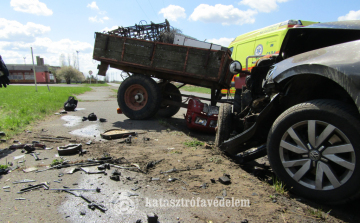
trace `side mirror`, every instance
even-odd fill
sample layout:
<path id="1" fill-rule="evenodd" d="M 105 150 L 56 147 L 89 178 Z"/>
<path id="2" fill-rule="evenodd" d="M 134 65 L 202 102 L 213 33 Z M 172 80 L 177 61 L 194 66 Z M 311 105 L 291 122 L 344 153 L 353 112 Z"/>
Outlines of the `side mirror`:
<path id="1" fill-rule="evenodd" d="M 238 61 L 232 61 L 229 66 L 229 71 L 233 74 L 237 74 L 242 71 L 242 66 L 240 62 Z"/>

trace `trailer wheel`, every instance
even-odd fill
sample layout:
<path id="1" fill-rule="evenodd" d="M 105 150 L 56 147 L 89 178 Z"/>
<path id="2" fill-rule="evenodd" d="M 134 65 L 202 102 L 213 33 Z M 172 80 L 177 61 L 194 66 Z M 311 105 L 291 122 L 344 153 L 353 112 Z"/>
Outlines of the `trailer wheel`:
<path id="1" fill-rule="evenodd" d="M 179 89 L 174 85 L 170 83 L 168 83 L 164 88 L 163 99 L 170 100 L 181 103 L 182 102 L 182 98 L 180 94 L 181 94 Z M 159 110 L 157 114 L 164 117 L 171 117 L 177 113 L 180 109 L 180 107 L 175 105 L 169 105 L 165 103 L 162 103 Z"/>
<path id="2" fill-rule="evenodd" d="M 145 76 L 141 74 L 136 74 L 123 81 L 119 88 L 117 99 L 118 99 L 118 104 L 122 111 L 128 118 L 137 120 L 146 119 L 151 117 L 155 115 L 158 110 L 160 106 L 161 100 L 161 95 L 160 90 L 157 84 L 154 80 L 149 77 Z"/>
<path id="3" fill-rule="evenodd" d="M 225 140 L 229 139 L 232 127 L 232 118 L 231 110 L 232 112 L 231 105 L 229 104 L 224 103 L 220 105 L 220 106 L 217 125 L 216 131 L 215 144 L 216 147 L 219 147 Z"/>

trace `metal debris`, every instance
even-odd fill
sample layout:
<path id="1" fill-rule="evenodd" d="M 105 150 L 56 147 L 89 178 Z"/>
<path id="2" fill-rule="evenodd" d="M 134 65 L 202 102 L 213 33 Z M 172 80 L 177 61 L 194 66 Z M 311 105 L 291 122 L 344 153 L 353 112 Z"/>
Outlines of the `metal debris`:
<path id="1" fill-rule="evenodd" d="M 152 168 L 153 167 L 157 164 L 164 160 L 165 159 L 160 159 L 162 160 L 152 161 L 148 162 L 146 165 L 146 169 Z"/>
<path id="2" fill-rule="evenodd" d="M 91 189 L 75 188 L 59 188 L 50 189 L 48 190 L 53 190 L 68 191 L 95 191 L 99 193 L 100 191 L 101 193 L 101 189 L 98 187 L 95 189 Z"/>
<path id="3" fill-rule="evenodd" d="M 87 174 L 102 174 L 106 172 L 104 171 L 98 171 L 94 172 L 96 171 L 92 172 L 87 168 L 80 167 L 80 169 L 86 173 Z"/>
<path id="4" fill-rule="evenodd" d="M 161 179 L 159 178 L 151 178 L 151 181 L 159 181 Z"/>
<path id="5" fill-rule="evenodd" d="M 20 189 L 21 190 L 17 193 L 20 194 L 26 192 L 31 191 L 35 189 L 44 188 L 47 190 L 49 189 L 49 187 L 47 183 L 48 182 L 45 182 L 35 185 L 30 186 L 26 188 Z"/>
<path id="6" fill-rule="evenodd" d="M 26 183 L 32 182 L 36 182 L 36 180 L 24 179 L 25 180 L 15 181 L 14 180 L 13 184 Z"/>
<path id="7" fill-rule="evenodd" d="M 9 189 L 11 187 L 9 186 L 4 186 L 3 189 Z"/>
<path id="8" fill-rule="evenodd" d="M 109 177 L 111 178 L 109 179 L 116 181 L 120 181 L 120 176 L 118 175 L 113 175 Z"/>
<path id="9" fill-rule="evenodd" d="M 26 200 L 26 198 L 15 198 L 15 200 Z"/>
<path id="10" fill-rule="evenodd" d="M 193 170 L 202 169 L 204 168 L 200 165 L 194 165 L 196 166 L 192 168 L 188 167 L 185 169 L 176 169 L 174 166 L 174 168 L 164 172 L 160 171 L 160 173 L 170 173 L 175 172 L 188 171 Z"/>

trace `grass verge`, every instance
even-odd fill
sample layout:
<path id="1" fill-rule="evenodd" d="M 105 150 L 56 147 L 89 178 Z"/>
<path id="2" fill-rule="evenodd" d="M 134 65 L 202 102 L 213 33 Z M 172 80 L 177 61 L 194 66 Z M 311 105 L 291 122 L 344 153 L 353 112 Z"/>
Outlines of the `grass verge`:
<path id="1" fill-rule="evenodd" d="M 59 110 L 70 95 L 71 96 L 78 95 L 91 90 L 91 87 L 51 87 L 51 91 L 49 92 L 46 86 L 37 86 L 38 92 L 35 92 L 34 86 L 11 86 L 11 85 L 6 88 L 0 88 L 1 101 L 0 102 L 0 131 L 4 131 L 7 135 L 8 138 L 24 129 L 29 124 L 36 120 L 39 120 L 47 115 Z"/>
<path id="2" fill-rule="evenodd" d="M 211 94 L 211 89 L 209 88 L 200 87 L 196 86 L 186 85 L 180 88 L 180 90 L 184 91 L 193 92 L 202 93 Z"/>

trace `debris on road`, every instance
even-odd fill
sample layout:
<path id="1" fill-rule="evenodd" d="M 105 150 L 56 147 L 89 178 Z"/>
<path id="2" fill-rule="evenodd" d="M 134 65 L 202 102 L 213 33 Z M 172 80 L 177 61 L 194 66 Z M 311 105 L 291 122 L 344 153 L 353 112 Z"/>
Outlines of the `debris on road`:
<path id="1" fill-rule="evenodd" d="M 36 185 L 34 185 L 21 189 L 20 190 L 18 193 L 19 194 L 23 193 L 37 189 L 44 188 L 47 190 L 49 189 L 49 184 L 48 186 L 47 182 L 44 182 Z"/>
<path id="2" fill-rule="evenodd" d="M 96 121 L 97 120 L 97 116 L 93 113 L 90 113 L 88 116 L 88 120 L 91 121 Z"/>
<path id="3" fill-rule="evenodd" d="M 102 122 L 106 122 L 108 121 L 104 118 L 100 118 L 99 121 Z"/>
<path id="4" fill-rule="evenodd" d="M 36 182 L 36 180 L 24 179 L 25 180 L 15 181 L 14 180 L 13 184 L 25 183 Z"/>
<path id="5" fill-rule="evenodd" d="M 65 111 L 74 111 L 77 106 L 78 102 L 78 100 L 74 100 L 76 99 L 72 96 L 69 96 L 68 100 L 64 103 L 64 107 Z"/>
<path id="6" fill-rule="evenodd" d="M 36 162 L 37 161 L 40 160 L 36 154 L 34 153 L 30 153 L 30 156 L 31 154 L 34 158 Z"/>
<path id="7" fill-rule="evenodd" d="M 224 175 L 225 176 L 223 176 L 219 178 L 219 182 L 226 185 L 231 183 L 231 182 L 229 177 Z"/>
<path id="8" fill-rule="evenodd" d="M 31 172 L 36 171 L 39 169 L 35 167 L 30 167 L 26 169 L 23 169 L 23 172 L 27 173 Z"/>
<path id="9" fill-rule="evenodd" d="M 3 136 L 6 136 L 5 132 L 1 131 L 0 134 L 1 138 Z"/>
<path id="10" fill-rule="evenodd" d="M 89 168 L 85 168 L 81 167 L 79 168 L 87 174 L 103 174 L 106 172 L 104 171 L 90 171 L 90 169 Z"/>
<path id="11" fill-rule="evenodd" d="M 26 200 L 26 198 L 15 198 L 15 200 Z"/>
<path id="12" fill-rule="evenodd" d="M 120 176 L 118 175 L 113 175 L 109 177 L 111 178 L 109 179 L 116 181 L 120 181 Z"/>
<path id="13" fill-rule="evenodd" d="M 148 214 L 147 215 L 148 223 L 157 223 L 158 221 L 158 216 L 154 213 L 150 213 Z"/>
<path id="14" fill-rule="evenodd" d="M 153 167 L 157 164 L 164 160 L 165 159 L 160 159 L 162 160 L 155 161 L 151 161 L 146 164 L 146 169 L 152 168 Z"/>
<path id="15" fill-rule="evenodd" d="M 99 135 L 104 139 L 106 139 L 108 140 L 124 138 L 131 136 L 136 136 L 137 134 L 136 132 L 132 132 L 124 130 L 116 129 L 110 129 Z"/>
<path id="16" fill-rule="evenodd" d="M 61 156 L 68 155 L 72 155 L 77 154 L 82 151 L 82 144 L 70 144 L 66 146 L 61 146 L 57 148 L 58 150 L 58 154 Z"/>
<path id="17" fill-rule="evenodd" d="M 67 191 L 95 191 L 99 193 L 100 191 L 101 193 L 101 189 L 98 187 L 95 189 L 91 189 L 75 188 L 53 188 L 48 190 L 52 190 Z"/>

